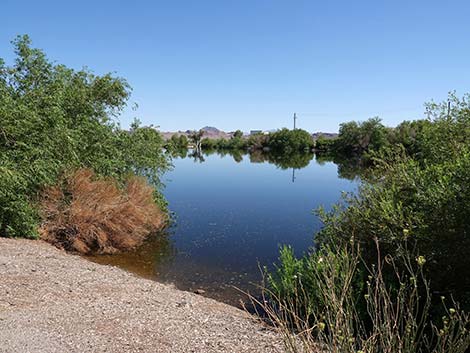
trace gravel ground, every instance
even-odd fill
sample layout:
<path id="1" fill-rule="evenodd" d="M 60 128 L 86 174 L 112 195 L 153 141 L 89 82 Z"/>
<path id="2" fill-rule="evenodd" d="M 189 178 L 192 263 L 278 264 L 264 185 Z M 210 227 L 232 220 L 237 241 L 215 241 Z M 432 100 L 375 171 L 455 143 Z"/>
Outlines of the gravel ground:
<path id="1" fill-rule="evenodd" d="M 0 238 L 0 352 L 173 352 L 281 352 L 282 344 L 278 335 L 255 321 L 246 313 L 234 307 L 191 293 L 178 290 L 171 286 L 140 278 L 117 268 L 92 263 L 78 256 L 68 254 L 41 241 L 5 239 Z"/>

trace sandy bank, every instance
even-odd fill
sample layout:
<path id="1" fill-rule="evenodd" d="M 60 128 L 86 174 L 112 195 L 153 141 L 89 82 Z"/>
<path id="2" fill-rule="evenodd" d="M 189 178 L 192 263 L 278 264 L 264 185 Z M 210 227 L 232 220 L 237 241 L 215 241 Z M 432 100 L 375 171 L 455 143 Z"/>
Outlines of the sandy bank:
<path id="1" fill-rule="evenodd" d="M 68 254 L 40 241 L 0 239 L 0 352 L 272 352 L 279 351 L 281 346 L 278 336 L 258 323 L 254 322 L 249 315 L 235 308 L 195 294 L 178 290 L 170 286 L 137 277 L 117 268 L 92 263 L 78 256 Z"/>

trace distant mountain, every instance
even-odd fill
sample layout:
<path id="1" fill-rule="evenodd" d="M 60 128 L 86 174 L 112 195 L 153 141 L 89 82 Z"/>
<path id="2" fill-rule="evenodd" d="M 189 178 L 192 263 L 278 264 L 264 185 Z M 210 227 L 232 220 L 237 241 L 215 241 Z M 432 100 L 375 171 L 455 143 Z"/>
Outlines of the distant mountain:
<path id="1" fill-rule="evenodd" d="M 234 132 L 226 132 L 218 129 L 218 128 L 210 126 L 206 126 L 200 129 L 204 131 L 203 138 L 218 139 L 222 138 L 229 139 L 233 136 Z M 320 132 L 316 132 L 311 134 L 312 138 L 315 140 L 321 137 L 328 139 L 332 139 L 337 137 L 339 135 L 336 133 Z M 183 135 L 189 136 L 189 135 L 193 130 L 185 130 L 187 131 L 165 132 L 161 132 L 165 140 L 169 139 L 174 135 L 178 136 Z M 266 130 L 269 132 L 274 132 L 278 130 L 273 129 L 271 130 Z"/>
<path id="2" fill-rule="evenodd" d="M 214 127 L 206 126 L 201 129 L 202 131 L 203 129 L 204 133 L 203 138 L 218 139 L 220 138 L 229 139 L 233 136 L 233 132 L 225 132 Z M 185 130 L 187 131 L 167 132 L 161 132 L 165 140 L 171 139 L 170 138 L 174 135 L 178 135 L 176 136 L 184 135 L 188 136 L 195 130 Z"/>
<path id="3" fill-rule="evenodd" d="M 208 133 L 216 133 L 223 132 L 215 127 L 214 127 L 207 126 L 200 129 Z"/>
<path id="4" fill-rule="evenodd" d="M 207 126 L 200 129 L 204 131 L 204 137 L 214 139 L 224 138 L 227 139 L 232 137 L 233 133 L 234 132 L 225 132 L 214 127 L 211 127 Z"/>
<path id="5" fill-rule="evenodd" d="M 160 131 L 160 132 L 162 135 L 164 140 L 168 140 L 174 135 L 180 136 L 181 135 L 186 135 L 187 137 L 188 133 L 186 131 L 168 132 L 164 132 Z"/>
<path id="6" fill-rule="evenodd" d="M 338 137 L 338 133 L 331 133 L 319 132 L 315 132 L 317 133 L 313 133 L 312 136 L 313 139 L 316 140 L 321 137 L 325 138 L 326 139 L 333 139 Z"/>

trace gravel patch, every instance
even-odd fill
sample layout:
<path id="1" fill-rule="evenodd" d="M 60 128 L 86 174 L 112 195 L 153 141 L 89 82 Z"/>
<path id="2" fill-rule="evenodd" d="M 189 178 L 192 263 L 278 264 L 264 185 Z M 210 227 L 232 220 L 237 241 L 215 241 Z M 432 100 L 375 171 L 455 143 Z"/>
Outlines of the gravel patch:
<path id="1" fill-rule="evenodd" d="M 19 239 L 0 239 L 0 352 L 173 352 L 283 352 L 280 336 L 255 320 L 248 314 L 236 308 L 193 293 L 181 291 L 171 286 L 138 277 L 115 267 L 99 265 L 57 249 L 44 242 Z"/>

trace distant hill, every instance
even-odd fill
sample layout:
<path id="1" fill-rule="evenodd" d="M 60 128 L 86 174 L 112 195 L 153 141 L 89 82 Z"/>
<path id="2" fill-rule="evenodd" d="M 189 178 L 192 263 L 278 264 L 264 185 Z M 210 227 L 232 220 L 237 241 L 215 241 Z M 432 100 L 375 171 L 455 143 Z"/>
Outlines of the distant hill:
<path id="1" fill-rule="evenodd" d="M 325 138 L 326 139 L 333 139 L 338 137 L 338 133 L 331 133 L 319 132 L 315 132 L 317 133 L 313 133 L 312 136 L 313 139 L 316 140 L 321 137 Z"/>
<path id="2" fill-rule="evenodd" d="M 214 127 L 206 126 L 201 129 L 202 131 L 203 129 L 204 133 L 203 138 L 218 139 L 220 138 L 229 139 L 232 137 L 234 132 L 225 132 Z M 178 135 L 176 136 L 184 135 L 189 136 L 189 135 L 193 130 L 185 130 L 187 131 L 167 132 L 161 132 L 165 140 L 171 139 L 170 138 L 174 135 Z"/>
<path id="3" fill-rule="evenodd" d="M 218 128 L 210 126 L 206 126 L 200 129 L 204 131 L 203 138 L 216 139 L 224 138 L 225 139 L 229 139 L 233 136 L 234 132 L 226 132 L 218 129 Z M 165 140 L 169 139 L 174 135 L 178 136 L 183 135 L 189 136 L 189 134 L 194 130 L 190 130 L 182 131 L 173 132 L 161 132 Z M 321 132 L 312 133 L 312 138 L 315 140 L 322 136 L 327 139 L 332 139 L 337 137 L 339 135 L 336 133 Z M 277 130 L 267 130 L 270 132 L 274 132 Z"/>
<path id="4" fill-rule="evenodd" d="M 232 137 L 233 133 L 234 132 L 225 132 L 214 127 L 211 127 L 207 126 L 200 129 L 204 131 L 204 137 L 214 139 L 224 138 L 227 139 Z"/>

